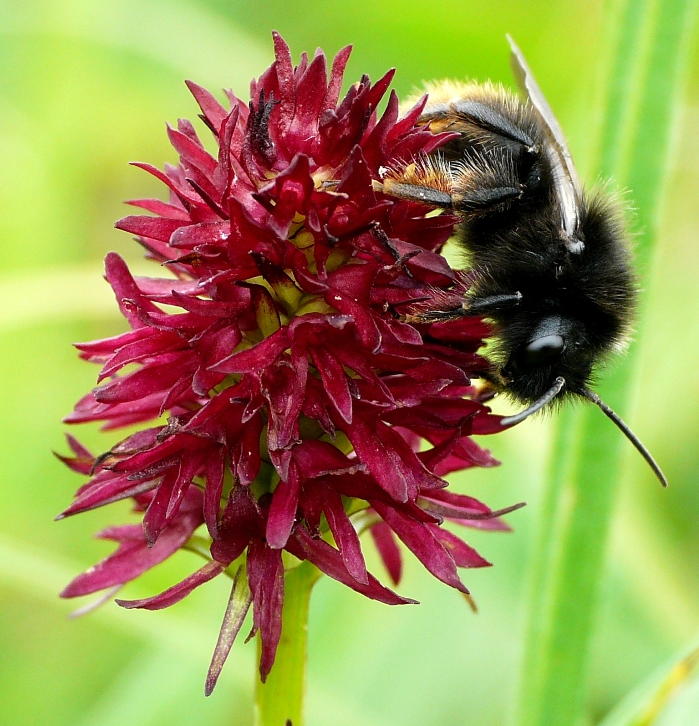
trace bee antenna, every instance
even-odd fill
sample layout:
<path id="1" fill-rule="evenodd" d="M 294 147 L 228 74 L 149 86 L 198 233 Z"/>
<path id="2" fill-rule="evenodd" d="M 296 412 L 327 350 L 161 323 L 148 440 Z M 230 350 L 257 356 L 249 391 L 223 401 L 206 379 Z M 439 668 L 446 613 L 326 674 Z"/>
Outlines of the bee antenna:
<path id="1" fill-rule="evenodd" d="M 526 409 L 516 414 L 501 419 L 501 424 L 505 426 L 511 426 L 519 423 L 538 411 L 544 407 L 560 393 L 566 384 L 565 378 L 559 376 L 555 379 L 554 383 L 549 390 L 544 393 L 541 397 Z"/>
<path id="2" fill-rule="evenodd" d="M 590 390 L 584 388 L 579 391 L 579 393 L 598 406 L 605 414 L 624 434 L 646 461 L 664 488 L 668 486 L 668 482 L 666 477 L 653 457 L 648 450 L 623 420 L 605 403 L 600 398 L 597 394 Z"/>

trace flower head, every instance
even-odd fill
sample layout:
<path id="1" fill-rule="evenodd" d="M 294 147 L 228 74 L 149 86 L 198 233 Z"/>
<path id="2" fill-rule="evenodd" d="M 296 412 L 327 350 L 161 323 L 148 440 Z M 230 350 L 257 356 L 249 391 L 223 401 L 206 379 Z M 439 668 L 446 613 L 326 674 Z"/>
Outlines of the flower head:
<path id="1" fill-rule="evenodd" d="M 251 87 L 249 106 L 228 91 L 229 110 L 199 85 L 188 83 L 218 150 L 211 155 L 188 120 L 167 131 L 181 161 L 161 171 L 147 164 L 136 164 L 167 185 L 170 200 L 145 199 L 129 202 L 153 214 L 125 217 L 116 226 L 135 235 L 151 259 L 162 264 L 172 275 L 135 279 L 117 253 L 106 256 L 106 278 L 131 329 L 118 336 L 77 345 L 82 357 L 102 365 L 98 386 L 79 402 L 67 422 L 102 421 L 106 430 L 151 422 L 96 458 L 70 437 L 74 457 L 63 459 L 88 479 L 62 517 L 131 497 L 143 523 L 105 529 L 99 536 L 119 542 L 116 552 L 69 584 L 63 595 L 70 598 L 126 583 L 186 545 L 202 524 L 211 543 L 205 566 L 163 593 L 140 601 L 118 601 L 122 606 L 158 609 L 171 605 L 205 582 L 226 572 L 235 579 L 208 682 L 210 691 L 250 604 L 262 642 L 260 669 L 263 678 L 271 669 L 281 628 L 286 551 L 364 595 L 389 604 L 409 603 L 367 572 L 357 530 L 369 528 L 393 582 L 400 580 L 399 538 L 438 579 L 466 593 L 456 567 L 480 567 L 489 563 L 440 524 L 445 517 L 470 526 L 503 529 L 499 514 L 473 498 L 447 491 L 445 473 L 496 463 L 470 436 L 500 431 L 500 420 L 480 401 L 470 379 L 488 368 L 477 352 L 489 330 L 479 318 L 413 327 L 400 318 L 412 303 L 442 290 L 446 294 L 466 284 L 439 254 L 457 219 L 376 191 L 383 169 L 433 151 L 447 138 L 416 124 L 425 101 L 400 118 L 396 94 L 392 92 L 381 115 L 376 110 L 392 79 L 391 71 L 373 85 L 365 76 L 338 101 L 348 48 L 339 51 L 328 74 L 322 52 L 293 66 L 286 43 L 275 34 L 276 61 Z"/>

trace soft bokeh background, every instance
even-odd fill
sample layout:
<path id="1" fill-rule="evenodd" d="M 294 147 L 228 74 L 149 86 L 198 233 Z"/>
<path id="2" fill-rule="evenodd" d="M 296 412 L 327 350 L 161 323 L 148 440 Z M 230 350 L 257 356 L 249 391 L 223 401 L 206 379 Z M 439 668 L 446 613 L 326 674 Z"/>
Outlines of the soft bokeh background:
<path id="1" fill-rule="evenodd" d="M 114 248 L 141 270 L 139 249 L 111 224 L 126 213 L 122 199 L 163 194 L 156 182 L 125 163 L 136 158 L 160 165 L 175 158 L 165 139 L 164 122 L 197 115 L 182 81 L 187 76 L 212 89 L 229 86 L 244 96 L 248 81 L 270 63 L 272 28 L 283 32 L 295 54 L 321 46 L 329 53 L 350 42 L 356 46 L 346 77 L 351 81 L 366 71 L 373 79 L 394 64 L 399 70 L 394 86 L 404 95 L 424 79 L 447 76 L 510 81 L 504 32 L 516 35 L 566 130 L 584 176 L 595 125 L 598 73 L 608 19 L 603 3 L 572 0 L 486 3 L 464 0 L 330 3 L 321 1 L 127 0 L 102 5 L 88 0 L 0 1 L 0 245 L 0 367 L 2 371 L 0 589 L 0 723 L 81 726 L 211 724 L 251 724 L 254 644 L 236 645 L 214 697 L 203 699 L 203 680 L 227 596 L 227 584 L 216 580 L 167 612 L 126 612 L 111 604 L 78 622 L 66 616 L 76 606 L 55 596 L 68 579 L 110 551 L 90 535 L 107 523 L 128 521 L 127 507 L 120 505 L 55 524 L 50 519 L 68 503 L 79 481 L 50 455 L 64 447 L 59 420 L 94 382 L 96 369 L 78 361 L 69 343 L 113 334 L 124 329 L 101 273 L 101 258 Z M 643 315 L 633 352 L 641 360 L 637 402 L 628 417 L 664 467 L 673 486 L 662 492 L 639 458 L 629 451 L 627 475 L 617 509 L 594 648 L 590 708 L 598 719 L 636 684 L 697 637 L 699 629 L 699 528 L 697 372 L 697 309 L 699 158 L 699 63 L 695 44 L 663 212 L 662 234 L 653 270 L 643 270 Z M 472 542 L 497 566 L 465 575 L 481 609 L 474 617 L 458 595 L 409 562 L 401 591 L 422 601 L 420 606 L 393 609 L 367 600 L 332 581 L 322 581 L 313 595 L 310 633 L 308 724 L 341 726 L 502 725 L 514 697 L 530 551 L 549 436 L 546 422 L 533 421 L 488 443 L 504 463 L 500 469 L 466 473 L 455 485 L 500 507 L 525 498 L 530 507 L 511 515 L 512 535 L 473 533 Z M 191 554 L 184 553 L 127 589 L 128 598 L 154 594 L 192 570 Z M 101 451 L 110 439 L 85 428 L 81 435 Z"/>

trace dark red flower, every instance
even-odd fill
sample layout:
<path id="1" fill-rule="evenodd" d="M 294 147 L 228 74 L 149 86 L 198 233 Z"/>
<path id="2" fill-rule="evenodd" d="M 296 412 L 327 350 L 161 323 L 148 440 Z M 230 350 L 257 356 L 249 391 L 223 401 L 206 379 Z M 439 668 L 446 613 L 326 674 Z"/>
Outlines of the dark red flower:
<path id="1" fill-rule="evenodd" d="M 89 478 L 61 517 L 133 497 L 143 524 L 110 528 L 99 535 L 119 542 L 118 551 L 74 580 L 63 593 L 67 598 L 126 583 L 186 545 L 196 529 L 204 523 L 211 545 L 206 564 L 182 582 L 149 599 L 119 602 L 121 606 L 160 609 L 225 571 L 235 580 L 207 685 L 210 691 L 250 604 L 262 640 L 261 677 L 271 669 L 280 633 L 284 588 L 284 550 L 368 597 L 392 604 L 410 602 L 380 584 L 366 569 L 357 528 L 368 526 L 393 582 L 400 580 L 399 538 L 438 579 L 466 593 L 456 568 L 488 565 L 472 548 L 440 526 L 444 517 L 476 528 L 503 529 L 499 515 L 476 499 L 446 491 L 445 473 L 496 463 L 470 436 L 499 431 L 501 421 L 479 400 L 470 380 L 488 367 L 477 351 L 490 330 L 477 318 L 415 327 L 400 320 L 412 303 L 438 291 L 458 291 L 465 283 L 439 254 L 457 219 L 376 191 L 382 169 L 433 151 L 447 138 L 417 125 L 424 100 L 401 118 L 393 91 L 382 114 L 376 113 L 393 75 L 391 71 L 373 85 L 365 76 L 338 102 L 348 47 L 337 54 L 328 77 L 323 53 L 293 66 L 286 43 L 275 34 L 276 61 L 252 86 L 249 107 L 228 91 L 229 110 L 199 85 L 188 83 L 218 150 L 210 155 L 188 120 L 167 131 L 181 161 L 163 171 L 137 163 L 170 188 L 169 201 L 146 199 L 129 202 L 153 214 L 125 217 L 116 226 L 136 236 L 151 259 L 166 266 L 172 277 L 134 278 L 117 253 L 106 256 L 106 277 L 131 328 L 119 336 L 77 345 L 84 359 L 102 364 L 98 386 L 79 402 L 67 422 L 101 421 L 108 430 L 167 417 L 167 422 L 137 431 L 95 459 L 71 437 L 75 458 L 63 460 Z"/>

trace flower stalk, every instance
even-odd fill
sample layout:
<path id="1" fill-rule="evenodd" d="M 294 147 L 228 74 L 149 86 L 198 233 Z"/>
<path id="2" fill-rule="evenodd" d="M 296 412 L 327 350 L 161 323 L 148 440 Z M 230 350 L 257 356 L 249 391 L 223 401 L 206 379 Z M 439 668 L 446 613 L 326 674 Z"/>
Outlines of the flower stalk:
<path id="1" fill-rule="evenodd" d="M 255 726 L 303 726 L 303 710 L 306 674 L 309 602 L 312 589 L 319 576 L 318 570 L 306 562 L 287 571 L 285 579 L 284 605 L 281 636 L 277 650 L 276 664 L 264 683 L 257 677 L 255 693 Z"/>
<path id="2" fill-rule="evenodd" d="M 540 535 L 534 550 L 522 676 L 515 723 L 519 726 L 541 726 L 554 723 L 577 724 L 585 711 L 586 673 L 611 516 L 619 486 L 623 478 L 624 441 L 610 434 L 609 423 L 593 409 L 562 411 L 552 452 L 552 462 L 540 515 Z M 605 94 L 607 112 L 602 129 L 598 173 L 632 189 L 639 209 L 636 222 L 641 231 L 635 248 L 641 273 L 649 268 L 667 162 L 671 127 L 686 59 L 693 6 L 689 0 L 635 3 L 631 0 L 621 0 L 617 8 L 617 32 Z M 630 405 L 635 387 L 635 370 L 630 356 L 605 378 L 601 396 L 616 410 L 622 412 Z"/>

